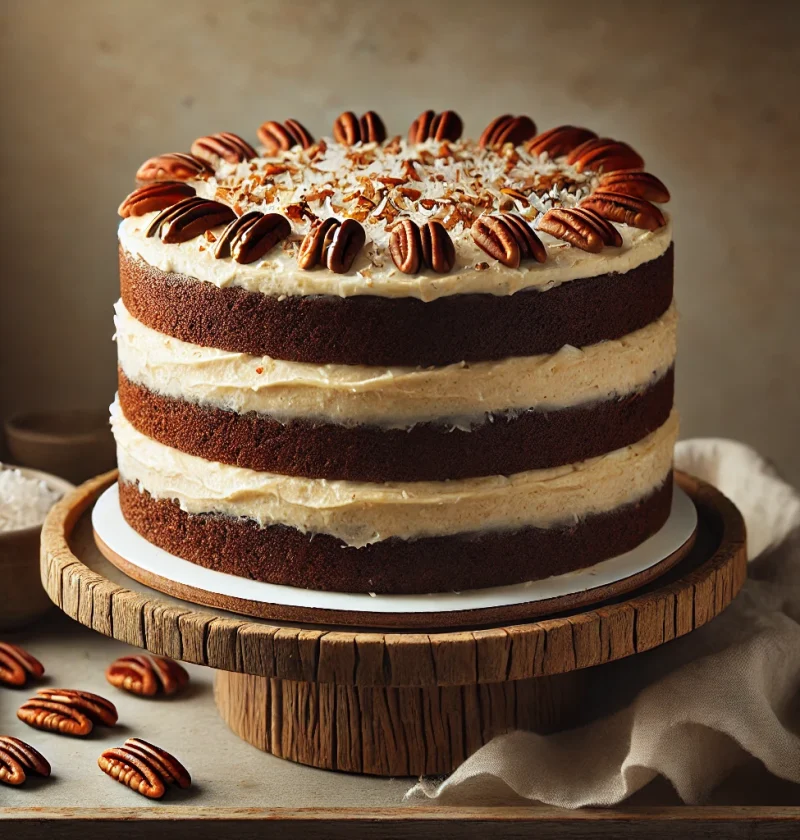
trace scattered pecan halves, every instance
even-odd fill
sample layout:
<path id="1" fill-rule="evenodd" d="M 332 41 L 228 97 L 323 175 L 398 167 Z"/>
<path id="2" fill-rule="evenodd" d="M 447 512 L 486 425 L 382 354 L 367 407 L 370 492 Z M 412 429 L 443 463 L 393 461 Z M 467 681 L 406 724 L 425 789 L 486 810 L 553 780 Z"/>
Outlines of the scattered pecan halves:
<path id="1" fill-rule="evenodd" d="M 617 171 L 601 176 L 599 186 L 601 190 L 625 194 L 645 199 L 652 202 L 665 203 L 670 200 L 670 193 L 666 186 L 656 177 L 649 173 L 641 171 Z"/>
<path id="2" fill-rule="evenodd" d="M 275 121 L 266 121 L 258 128 L 257 135 L 264 148 L 267 155 L 273 155 L 280 151 L 287 151 L 296 146 L 306 149 L 313 145 L 313 137 L 299 121 L 292 119 L 287 119 L 282 123 Z"/>
<path id="3" fill-rule="evenodd" d="M 23 648 L 15 644 L 0 641 L 0 684 L 18 687 L 24 686 L 29 676 L 40 678 L 44 673 L 44 666 Z"/>
<path id="4" fill-rule="evenodd" d="M 187 183 L 179 181 L 159 181 L 142 186 L 128 195 L 118 208 L 118 214 L 123 218 L 142 216 L 154 211 L 159 211 L 172 206 L 185 198 L 195 196 L 195 189 Z"/>
<path id="5" fill-rule="evenodd" d="M 534 259 L 538 262 L 544 262 L 547 257 L 546 250 L 530 226 L 522 217 L 510 213 L 501 215 L 481 216 L 473 224 L 471 230 L 472 236 L 477 245 L 490 256 L 507 266 L 517 268 L 523 259 Z"/>
<path id="6" fill-rule="evenodd" d="M 45 757 L 31 745 L 17 738 L 9 736 L 0 736 L 0 753 L 4 752 L 16 760 L 22 767 L 26 774 L 33 774 L 44 777 L 49 777 L 51 773 L 51 766 Z"/>
<path id="7" fill-rule="evenodd" d="M 136 174 L 136 179 L 141 182 L 145 182 L 165 180 L 189 180 L 201 178 L 211 175 L 215 170 L 204 160 L 191 154 L 181 153 L 168 153 L 150 158 L 139 167 Z"/>
<path id="8" fill-rule="evenodd" d="M 158 233 L 163 243 L 181 243 L 192 239 L 213 228 L 231 221 L 235 218 L 235 213 L 229 206 L 213 200 L 194 197 L 185 199 L 161 212 L 148 226 L 145 236 L 150 237 Z"/>
<path id="9" fill-rule="evenodd" d="M 165 780 L 170 784 L 174 784 L 183 789 L 189 788 L 192 780 L 189 772 L 177 758 L 165 750 L 139 738 L 128 738 L 125 743 L 125 747 L 141 755 L 146 756 L 149 761 L 157 767 Z"/>
<path id="10" fill-rule="evenodd" d="M 170 753 L 141 739 L 132 738 L 127 740 L 122 747 L 105 750 L 98 759 L 98 764 L 105 773 L 143 796 L 154 799 L 161 799 L 169 786 L 175 784 L 184 790 L 191 785 L 191 777 L 185 767 Z"/>
<path id="11" fill-rule="evenodd" d="M 620 246 L 622 242 L 619 232 L 603 218 L 592 212 L 581 208 L 565 208 L 557 207 L 547 211 L 538 224 L 538 230 L 545 232 L 582 250 L 598 254 L 606 245 Z"/>
<path id="12" fill-rule="evenodd" d="M 214 134 L 198 138 L 193 143 L 190 150 L 191 154 L 198 158 L 208 161 L 212 166 L 216 165 L 220 158 L 230 163 L 239 163 L 257 157 L 255 149 L 241 137 L 231 132 L 220 132 Z"/>
<path id="13" fill-rule="evenodd" d="M 440 141 L 446 140 L 455 142 L 460 138 L 463 131 L 463 122 L 461 118 L 455 111 L 447 110 L 437 114 L 432 110 L 426 110 L 412 123 L 408 135 L 408 144 L 422 143 L 429 139 Z"/>
<path id="14" fill-rule="evenodd" d="M 536 134 L 536 125 L 529 116 L 514 116 L 506 114 L 495 118 L 484 130 L 479 140 L 479 146 L 494 149 L 498 149 L 506 143 L 511 143 L 515 146 L 520 145 L 531 138 Z"/>
<path id="15" fill-rule="evenodd" d="M 575 166 L 577 171 L 592 170 L 607 172 L 622 170 L 638 169 L 644 166 L 644 159 L 631 147 L 625 143 L 608 138 L 592 138 L 574 148 L 567 157 L 567 163 Z"/>
<path id="16" fill-rule="evenodd" d="M 38 698 L 32 698 L 20 707 L 17 713 L 18 718 L 23 722 L 32 727 L 40 730 L 79 737 L 84 737 L 90 734 L 93 728 L 93 723 L 86 715 L 66 704 L 53 702 Z"/>
<path id="17" fill-rule="evenodd" d="M 375 111 L 368 111 L 359 118 L 352 112 L 344 112 L 335 121 L 333 127 L 333 135 L 336 141 L 345 146 L 352 146 L 359 142 L 364 143 L 372 142 L 381 143 L 386 139 L 386 131 L 383 121 Z"/>
<path id="18" fill-rule="evenodd" d="M 638 228 L 653 231 L 663 227 L 667 222 L 660 209 L 647 200 L 626 194 L 602 190 L 597 190 L 580 202 L 580 208 L 591 210 L 606 219 L 626 224 Z"/>
<path id="19" fill-rule="evenodd" d="M 558 157 L 567 154 L 584 142 L 596 138 L 597 134 L 588 129 L 569 125 L 562 125 L 548 130 L 537 135 L 527 144 L 526 149 L 530 154 L 537 155 L 545 152 L 552 158 Z"/>
<path id="20" fill-rule="evenodd" d="M 13 786 L 17 786 L 23 784 L 26 780 L 26 774 L 24 768 L 18 760 L 9 752 L 0 745 L 0 783 Z"/>

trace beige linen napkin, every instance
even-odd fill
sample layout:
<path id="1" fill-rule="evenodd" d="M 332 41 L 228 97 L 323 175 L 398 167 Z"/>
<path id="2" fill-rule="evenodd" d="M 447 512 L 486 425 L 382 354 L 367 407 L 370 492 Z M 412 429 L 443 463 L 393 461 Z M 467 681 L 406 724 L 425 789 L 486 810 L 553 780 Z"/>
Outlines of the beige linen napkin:
<path id="1" fill-rule="evenodd" d="M 698 439 L 678 443 L 676 466 L 714 484 L 736 503 L 746 519 L 750 560 L 749 579 L 731 607 L 705 627 L 654 650 L 594 669 L 590 695 L 606 716 L 580 728 L 546 737 L 519 731 L 496 738 L 472 756 L 446 780 L 422 780 L 407 793 L 406 801 L 474 805 L 519 802 L 518 796 L 561 807 L 608 806 L 620 802 L 661 774 L 669 780 L 685 803 L 699 803 L 736 767 L 755 755 L 774 775 L 800 783 L 800 544 L 800 494 L 778 477 L 773 468 L 751 449 L 732 440 Z"/>

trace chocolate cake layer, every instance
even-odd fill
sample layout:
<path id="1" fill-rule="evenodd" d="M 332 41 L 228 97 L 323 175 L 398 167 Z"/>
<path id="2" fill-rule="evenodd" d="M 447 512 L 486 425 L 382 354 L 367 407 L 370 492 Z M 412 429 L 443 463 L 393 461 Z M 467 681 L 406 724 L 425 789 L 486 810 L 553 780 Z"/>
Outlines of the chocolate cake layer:
<path id="1" fill-rule="evenodd" d="M 120 250 L 121 293 L 125 306 L 137 320 L 158 331 L 191 343 L 259 356 L 317 364 L 439 366 L 466 361 L 484 361 L 554 352 L 566 344 L 582 347 L 626 335 L 651 323 L 669 308 L 673 292 L 673 246 L 661 256 L 622 274 L 608 274 L 566 282 L 547 291 L 525 291 L 512 295 L 471 294 L 453 295 L 426 302 L 413 298 L 391 298 L 363 295 L 342 298 L 329 295 L 277 298 L 235 287 L 223 287 L 159 270 Z"/>
<path id="2" fill-rule="evenodd" d="M 175 502 L 153 498 L 133 484 L 120 481 L 120 505 L 128 523 L 148 541 L 177 556 L 204 567 L 250 579 L 316 590 L 408 594 L 475 589 L 535 580 L 589 566 L 634 548 L 662 527 L 669 515 L 672 493 L 672 476 L 647 498 L 607 513 L 592 515 L 569 527 L 548 529 L 530 528 L 514 532 L 489 532 L 478 535 L 435 537 L 406 541 L 394 538 L 359 548 L 349 547 L 334 537 L 322 534 L 309 535 L 285 526 L 259 527 L 255 521 L 212 514 L 187 514 Z"/>
<path id="3" fill-rule="evenodd" d="M 674 378 L 672 369 L 647 389 L 623 397 L 554 410 L 497 415 L 467 431 L 433 423 L 418 424 L 409 429 L 386 429 L 363 425 L 348 426 L 295 419 L 284 423 L 255 412 L 241 414 L 160 395 L 130 381 L 119 370 L 119 400 L 125 416 L 137 430 L 165 445 L 205 459 L 261 471 L 304 477 L 372 482 L 401 481 L 434 481 L 492 475 L 504 475 L 573 463 L 618 449 L 644 438 L 666 422 L 673 404 Z"/>

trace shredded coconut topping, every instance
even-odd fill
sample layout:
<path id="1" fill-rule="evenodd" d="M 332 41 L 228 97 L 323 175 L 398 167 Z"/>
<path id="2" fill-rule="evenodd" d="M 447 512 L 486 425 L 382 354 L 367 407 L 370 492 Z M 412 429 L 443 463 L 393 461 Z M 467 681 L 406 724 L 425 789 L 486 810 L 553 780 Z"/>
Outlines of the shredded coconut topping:
<path id="1" fill-rule="evenodd" d="M 0 463 L 0 532 L 17 530 L 41 524 L 52 506 L 60 497 L 60 493 L 50 488 L 43 480 L 26 477 L 17 469 L 4 467 Z"/>

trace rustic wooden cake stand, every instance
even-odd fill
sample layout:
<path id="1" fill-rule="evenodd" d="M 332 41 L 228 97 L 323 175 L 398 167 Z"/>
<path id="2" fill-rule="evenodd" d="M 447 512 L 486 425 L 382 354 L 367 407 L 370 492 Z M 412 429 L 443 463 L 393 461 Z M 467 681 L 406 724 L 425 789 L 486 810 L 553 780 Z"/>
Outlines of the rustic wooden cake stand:
<path id="1" fill-rule="evenodd" d="M 722 611 L 738 592 L 746 576 L 745 524 L 735 506 L 710 485 L 678 472 L 675 477 L 697 506 L 699 523 L 694 547 L 662 577 L 623 597 L 542 620 L 479 630 L 450 632 L 361 632 L 308 625 L 288 626 L 187 603 L 158 593 L 122 575 L 93 545 L 89 512 L 98 495 L 117 478 L 113 472 L 87 482 L 53 507 L 42 534 L 42 579 L 49 596 L 67 615 L 99 632 L 159 654 L 216 668 L 216 701 L 223 719 L 246 741 L 280 757 L 323 768 L 392 776 L 448 773 L 491 738 L 516 727 L 545 733 L 575 724 L 588 704 L 582 691 L 587 668 L 646 651 L 700 627 Z"/>

